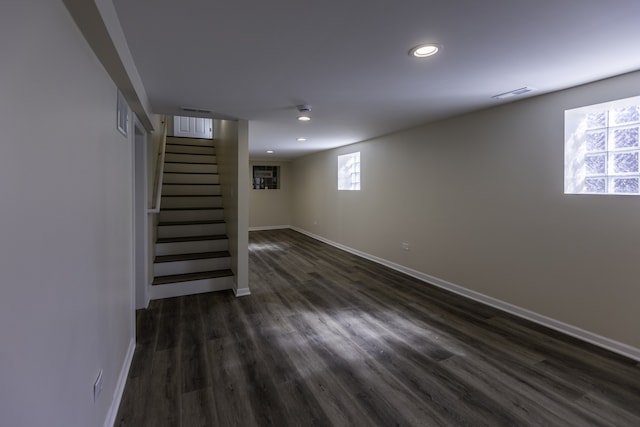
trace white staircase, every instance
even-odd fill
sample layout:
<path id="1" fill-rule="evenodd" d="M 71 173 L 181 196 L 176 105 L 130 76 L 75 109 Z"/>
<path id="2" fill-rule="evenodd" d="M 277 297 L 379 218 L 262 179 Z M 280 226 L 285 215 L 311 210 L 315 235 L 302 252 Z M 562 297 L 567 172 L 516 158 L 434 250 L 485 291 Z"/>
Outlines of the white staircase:
<path id="1" fill-rule="evenodd" d="M 233 274 L 230 269 L 231 263 L 227 237 L 213 140 L 201 139 L 167 137 L 161 203 L 155 248 L 156 257 L 154 261 L 154 278 L 151 290 L 151 299 L 157 299 L 229 289 L 233 288 Z"/>

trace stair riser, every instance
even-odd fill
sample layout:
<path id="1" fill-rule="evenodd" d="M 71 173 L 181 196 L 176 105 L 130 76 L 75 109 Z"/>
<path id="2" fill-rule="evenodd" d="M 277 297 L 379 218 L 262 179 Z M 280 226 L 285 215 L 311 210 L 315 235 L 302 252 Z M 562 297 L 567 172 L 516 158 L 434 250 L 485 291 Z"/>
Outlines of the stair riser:
<path id="1" fill-rule="evenodd" d="M 218 173 L 218 166 L 209 164 L 199 164 L 177 163 L 165 163 L 164 167 L 164 171 L 168 172 L 195 173 Z"/>
<path id="2" fill-rule="evenodd" d="M 197 210 L 175 211 L 161 211 L 159 214 L 159 222 L 184 221 L 216 220 L 224 220 L 224 211 L 221 209 L 213 209 L 211 210 Z"/>
<path id="3" fill-rule="evenodd" d="M 162 195 L 179 195 L 183 194 L 196 195 L 221 195 L 220 185 L 206 185 L 198 184 L 200 185 L 181 184 L 177 185 L 164 183 L 162 189 Z"/>
<path id="4" fill-rule="evenodd" d="M 222 207 L 222 198 L 213 196 L 211 197 L 161 197 L 161 208 L 199 208 L 203 207 L 212 208 Z"/>
<path id="5" fill-rule="evenodd" d="M 226 257 L 222 258 L 216 258 L 196 260 L 178 261 L 174 262 L 158 263 L 154 263 L 154 276 L 160 276 L 192 273 L 217 270 L 228 269 L 231 265 L 231 261 L 230 257 Z"/>
<path id="6" fill-rule="evenodd" d="M 150 298 L 153 300 L 180 296 L 197 294 L 201 293 L 233 289 L 234 285 L 234 278 L 230 275 L 229 277 L 225 277 L 206 279 L 201 280 L 162 285 L 158 285 L 150 287 Z"/>
<path id="7" fill-rule="evenodd" d="M 161 243 L 156 243 L 155 252 L 156 256 L 173 255 L 191 253 L 222 251 L 228 250 L 228 240 L 224 239 L 220 239 L 218 240 L 195 241 L 183 242 Z"/>
<path id="8" fill-rule="evenodd" d="M 226 224 L 223 223 L 219 224 L 208 224 L 186 225 L 164 226 L 158 226 L 158 238 L 181 237 L 186 237 L 208 235 L 222 235 L 226 234 Z"/>
<path id="9" fill-rule="evenodd" d="M 195 154 L 201 154 L 214 155 L 215 151 L 213 147 L 197 146 L 186 145 L 170 144 L 166 144 L 166 153 Z"/>
<path id="10" fill-rule="evenodd" d="M 216 163 L 216 155 L 201 155 L 185 154 L 181 154 L 165 153 L 165 162 L 174 162 L 197 163 Z"/>

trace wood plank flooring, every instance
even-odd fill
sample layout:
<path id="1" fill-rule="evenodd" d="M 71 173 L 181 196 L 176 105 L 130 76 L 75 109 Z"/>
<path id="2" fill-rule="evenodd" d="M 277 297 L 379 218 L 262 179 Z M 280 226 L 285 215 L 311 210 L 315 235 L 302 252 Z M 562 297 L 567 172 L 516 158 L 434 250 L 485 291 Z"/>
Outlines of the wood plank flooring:
<path id="1" fill-rule="evenodd" d="M 137 312 L 138 343 L 117 419 L 117 426 L 533 426 L 640 426 L 640 364 L 628 359 L 428 285 L 404 275 L 319 242 L 289 229 L 250 233 L 250 296 L 237 298 L 229 291 L 153 301 L 148 309 Z"/>

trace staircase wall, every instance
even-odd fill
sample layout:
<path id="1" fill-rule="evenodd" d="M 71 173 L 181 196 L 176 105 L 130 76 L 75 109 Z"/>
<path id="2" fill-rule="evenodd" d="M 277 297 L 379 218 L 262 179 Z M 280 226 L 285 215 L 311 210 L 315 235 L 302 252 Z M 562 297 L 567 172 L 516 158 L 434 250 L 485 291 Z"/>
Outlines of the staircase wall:
<path id="1" fill-rule="evenodd" d="M 235 286 L 234 290 L 237 296 L 250 294 L 248 279 L 248 223 L 249 201 L 249 165 L 248 144 L 250 135 L 248 121 L 237 121 L 217 120 L 214 126 L 219 130 L 216 151 L 222 189 L 222 197 L 229 240 L 229 249 L 232 259 L 232 267 L 235 277 Z"/>

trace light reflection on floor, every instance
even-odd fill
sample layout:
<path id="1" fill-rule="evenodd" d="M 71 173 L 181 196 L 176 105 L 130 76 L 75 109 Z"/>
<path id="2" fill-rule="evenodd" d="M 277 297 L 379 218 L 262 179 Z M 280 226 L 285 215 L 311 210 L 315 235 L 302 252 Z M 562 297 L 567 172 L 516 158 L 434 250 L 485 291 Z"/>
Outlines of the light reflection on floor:
<path id="1" fill-rule="evenodd" d="M 249 243 L 249 251 L 281 251 L 286 249 L 285 245 L 281 245 L 276 243 Z"/>
<path id="2" fill-rule="evenodd" d="M 427 354 L 437 348 L 444 350 L 456 356 L 466 356 L 464 350 L 451 338 L 437 331 L 429 329 L 426 324 L 404 319 L 398 312 L 390 311 L 372 316 L 354 307 L 332 310 L 330 314 L 298 307 L 294 315 L 304 324 L 313 325 L 312 330 L 315 339 L 342 360 L 353 362 L 366 363 L 370 358 L 362 354 L 361 350 L 356 351 L 364 342 L 368 346 L 375 347 L 380 353 L 389 352 L 389 358 L 395 357 L 391 350 L 397 344 L 412 343 L 414 350 L 422 351 Z M 295 338 L 296 332 L 273 337 L 278 341 L 279 347 L 292 351 L 308 338 L 299 340 Z M 324 369 L 319 365 L 318 369 L 306 368 L 307 374 Z M 393 318 L 388 324 L 381 320 Z M 396 335 L 398 331 L 402 331 L 402 337 Z M 359 331 L 366 331 L 366 334 L 360 335 Z"/>

